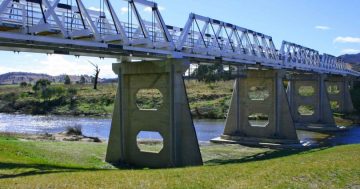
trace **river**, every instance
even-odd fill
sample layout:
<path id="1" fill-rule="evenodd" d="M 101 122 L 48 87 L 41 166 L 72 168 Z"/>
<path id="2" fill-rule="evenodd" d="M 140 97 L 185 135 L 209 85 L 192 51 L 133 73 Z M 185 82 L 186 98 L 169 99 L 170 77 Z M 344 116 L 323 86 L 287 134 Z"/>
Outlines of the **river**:
<path id="1" fill-rule="evenodd" d="M 28 115 L 6 114 L 0 114 L 0 132 L 22 133 L 31 134 L 41 134 L 48 133 L 52 134 L 65 131 L 67 127 L 78 125 L 82 126 L 82 131 L 84 135 L 89 136 L 98 137 L 102 139 L 108 139 L 111 125 L 111 119 L 107 118 L 76 117 L 60 116 L 38 116 Z M 343 144 L 351 144 L 360 143 L 360 127 L 355 127 L 350 130 L 339 132 L 334 135 L 327 135 L 310 132 L 300 131 L 297 132 L 300 140 L 307 142 L 314 142 L 325 139 L 332 144 L 336 145 Z M 206 142 L 221 135 L 224 129 L 225 120 L 194 120 L 194 123 L 197 135 L 199 141 Z M 149 133 L 144 133 L 144 135 L 140 135 L 139 138 L 154 139 L 159 139 L 154 135 L 149 135 Z"/>

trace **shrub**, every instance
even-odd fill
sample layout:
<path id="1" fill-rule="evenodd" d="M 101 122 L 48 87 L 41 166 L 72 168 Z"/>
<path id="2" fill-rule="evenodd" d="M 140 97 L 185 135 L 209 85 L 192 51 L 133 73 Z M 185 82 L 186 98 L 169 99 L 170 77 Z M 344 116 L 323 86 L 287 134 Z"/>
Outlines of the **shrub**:
<path id="1" fill-rule="evenodd" d="M 70 87 L 72 88 L 68 88 L 67 92 L 68 96 L 72 97 L 71 98 L 77 95 L 77 91 L 78 92 L 76 88 L 74 88 Z"/>
<path id="2" fill-rule="evenodd" d="M 81 76 L 79 83 L 81 84 L 85 84 L 86 82 L 86 80 L 84 76 Z"/>
<path id="3" fill-rule="evenodd" d="M 64 81 L 65 79 L 64 84 L 66 85 L 70 85 L 71 83 L 70 77 L 67 75 L 65 75 L 65 77 Z"/>
<path id="4" fill-rule="evenodd" d="M 20 87 L 24 88 L 28 86 L 29 85 L 25 82 L 21 82 L 20 85 Z"/>
<path id="5" fill-rule="evenodd" d="M 36 92 L 45 90 L 50 84 L 51 86 L 51 82 L 49 80 L 43 79 L 41 79 L 37 81 L 33 87 L 33 90 Z"/>
<path id="6" fill-rule="evenodd" d="M 72 126 L 68 126 L 66 129 L 66 134 L 69 135 L 82 135 L 82 126 L 80 125 L 76 125 Z"/>

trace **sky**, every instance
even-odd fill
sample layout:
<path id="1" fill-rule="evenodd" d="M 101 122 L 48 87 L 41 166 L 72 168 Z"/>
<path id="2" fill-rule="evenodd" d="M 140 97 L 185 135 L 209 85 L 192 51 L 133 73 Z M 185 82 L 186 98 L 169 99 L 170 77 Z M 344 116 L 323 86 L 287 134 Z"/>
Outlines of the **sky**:
<path id="1" fill-rule="evenodd" d="M 360 0 L 243 0 L 157 0 L 161 13 L 167 25 L 172 25 L 183 28 L 191 12 L 233 24 L 272 36 L 278 50 L 280 49 L 282 40 L 288 41 L 300 44 L 317 50 L 321 53 L 326 53 L 338 56 L 344 54 L 351 54 L 360 53 Z M 51 75 L 70 74 L 70 75 L 93 74 L 93 68 L 88 61 L 98 64 L 101 70 L 100 77 L 105 78 L 111 78 L 116 77 L 111 68 L 111 64 L 117 61 L 114 59 L 102 59 L 91 57 L 84 57 L 76 58 L 72 56 L 52 55 L 26 53 L 22 52 L 18 53 L 0 51 L 0 74 L 17 71 L 40 73 L 46 73 Z M 127 13 L 127 6 L 125 1 L 117 0 L 111 0 L 115 8 L 120 19 L 126 17 Z M 93 9 L 98 9 L 99 5 L 99 0 L 83 0 L 86 7 Z M 148 8 L 139 8 L 142 15 L 150 14 Z"/>

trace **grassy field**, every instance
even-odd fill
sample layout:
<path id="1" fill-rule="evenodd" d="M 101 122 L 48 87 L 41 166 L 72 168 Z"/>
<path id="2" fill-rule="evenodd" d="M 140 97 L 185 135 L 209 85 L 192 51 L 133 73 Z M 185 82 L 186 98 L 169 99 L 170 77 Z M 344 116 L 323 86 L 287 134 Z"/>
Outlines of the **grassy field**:
<path id="1" fill-rule="evenodd" d="M 31 87 L 22 87 L 14 85 L 0 86 L 0 112 L 8 113 L 12 113 L 16 112 L 28 114 L 47 114 L 70 115 L 110 116 L 112 113 L 114 100 L 116 92 L 117 86 L 116 84 L 100 84 L 97 90 L 93 90 L 91 85 L 83 85 L 75 84 L 71 85 L 53 84 L 49 87 L 60 88 L 62 92 L 59 94 L 46 101 L 37 97 Z M 228 109 L 232 92 L 233 81 L 219 82 L 208 84 L 202 82 L 190 81 L 186 83 L 188 93 L 189 101 L 192 112 L 195 117 L 202 118 L 207 118 L 224 119 Z M 157 103 L 155 102 L 151 102 L 151 93 L 139 100 L 146 103 Z M 76 89 L 76 95 L 68 95 L 68 89 Z"/>
<path id="2" fill-rule="evenodd" d="M 12 137 L 0 136 L 0 188 L 327 188 L 360 188 L 360 145 L 353 145 L 314 149 L 305 151 L 293 150 L 284 150 L 280 151 L 265 149 L 243 147 L 236 145 L 202 145 L 201 150 L 205 165 L 200 167 L 196 167 L 169 169 L 116 169 L 103 161 L 105 153 L 106 144 L 71 142 L 26 141 Z"/>

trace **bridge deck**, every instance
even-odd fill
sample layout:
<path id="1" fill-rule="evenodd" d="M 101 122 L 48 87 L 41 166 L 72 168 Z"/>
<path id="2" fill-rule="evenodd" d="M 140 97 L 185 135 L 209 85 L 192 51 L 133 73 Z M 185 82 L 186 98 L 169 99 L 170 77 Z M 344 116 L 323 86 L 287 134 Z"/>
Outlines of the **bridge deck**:
<path id="1" fill-rule="evenodd" d="M 92 56 L 117 58 L 122 57 L 136 57 L 144 59 L 163 58 L 188 58 L 196 62 L 221 62 L 227 64 L 244 64 L 251 65 L 258 64 L 276 69 L 301 70 L 312 72 L 359 76 L 360 74 L 352 69 L 350 65 L 335 57 L 327 54 L 320 55 L 318 51 L 292 43 L 284 41 L 280 50 L 276 49 L 271 36 L 244 28 L 228 23 L 191 13 L 187 22 L 183 28 L 166 25 L 161 15 L 157 4 L 144 0 L 126 0 L 128 7 L 127 20 L 120 20 L 119 6 L 115 8 L 109 0 L 101 0 L 103 4 L 98 11 L 86 9 L 85 0 L 75 0 L 76 3 L 69 5 L 56 0 L 0 0 L 0 50 L 13 51 L 22 51 L 55 54 L 66 54 L 80 56 Z M 138 6 L 149 7 L 152 12 L 151 21 L 146 21 L 142 16 Z"/>

